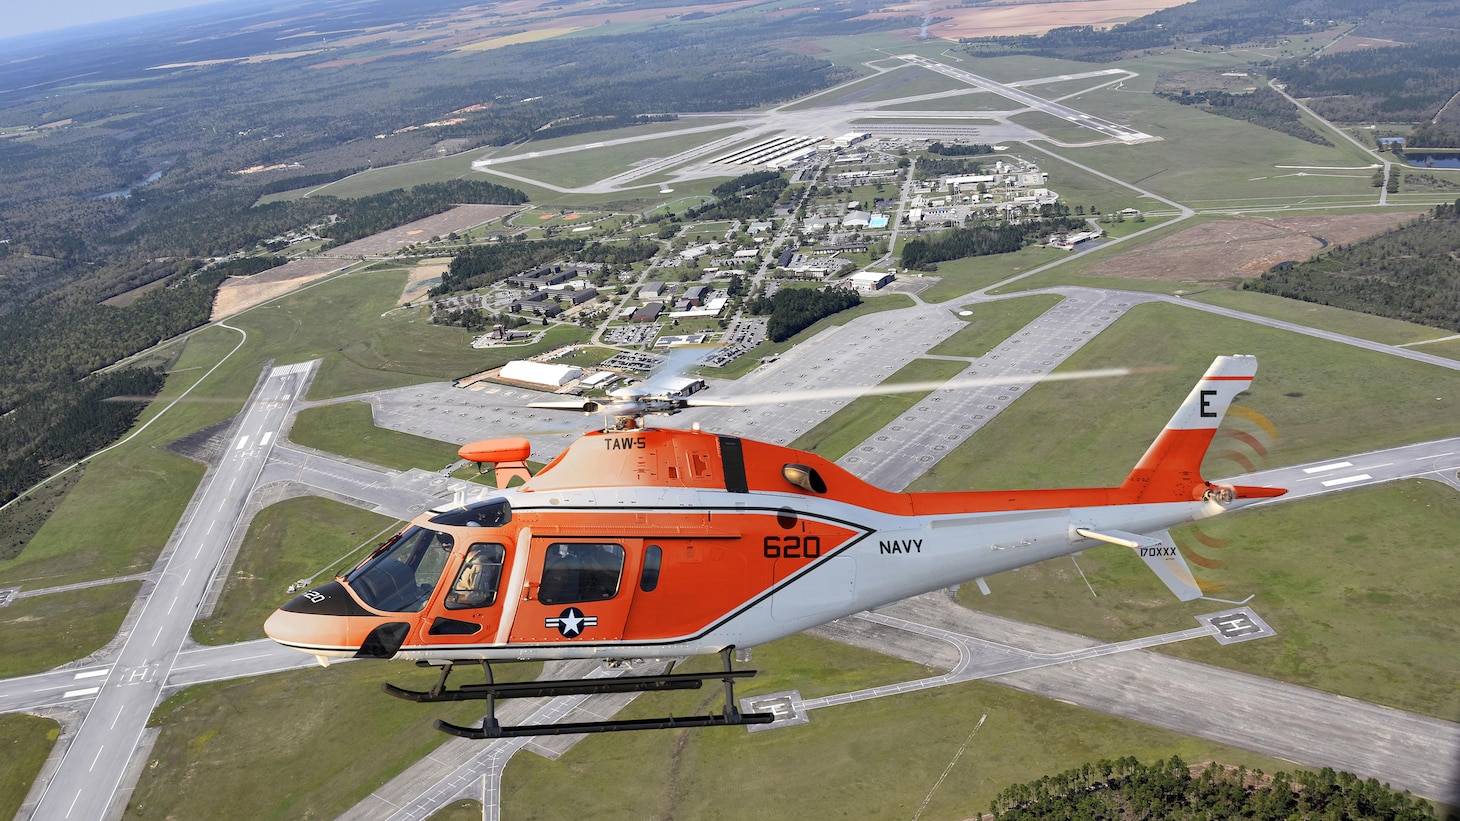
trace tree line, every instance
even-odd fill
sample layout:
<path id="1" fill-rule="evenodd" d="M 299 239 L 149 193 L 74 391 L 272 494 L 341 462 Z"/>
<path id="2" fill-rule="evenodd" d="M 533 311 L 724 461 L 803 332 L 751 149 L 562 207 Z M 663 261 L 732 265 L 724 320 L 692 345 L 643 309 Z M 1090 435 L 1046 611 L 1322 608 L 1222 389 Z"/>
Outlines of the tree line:
<path id="1" fill-rule="evenodd" d="M 547 239 L 537 241 L 515 240 L 463 248 L 454 255 L 440 284 L 429 291 L 432 297 L 442 296 L 452 292 L 484 287 L 553 261 L 579 249 L 584 243 L 580 239 Z"/>
<path id="2" fill-rule="evenodd" d="M 991 815 L 1000 821 L 1065 821 L 1069 819 L 1159 818 L 1165 821 L 1311 821 L 1350 819 L 1370 821 L 1423 821 L 1436 818 L 1429 803 L 1376 781 L 1327 768 L 1314 772 L 1268 774 L 1243 767 L 1230 768 L 1213 761 L 1196 773 L 1179 756 L 1145 765 L 1133 757 L 1105 760 L 1005 788 L 990 804 Z"/>
<path id="3" fill-rule="evenodd" d="M 936 141 L 930 144 L 927 150 L 931 153 L 946 156 L 971 156 L 989 154 L 993 153 L 993 147 L 988 144 L 962 144 L 956 143 L 946 144 Z"/>
<path id="4" fill-rule="evenodd" d="M 1209 113 L 1247 122 L 1286 134 L 1317 145 L 1332 146 L 1332 142 L 1305 124 L 1296 105 L 1279 93 L 1269 88 L 1260 87 L 1250 92 L 1235 94 L 1218 90 L 1203 90 L 1194 92 L 1184 89 L 1179 94 L 1168 92 L 1155 92 L 1159 96 L 1186 106 L 1196 106 Z"/>
<path id="5" fill-rule="evenodd" d="M 684 220 L 764 219 L 773 216 L 775 206 L 780 200 L 789 183 L 779 172 L 765 171 L 743 175 L 716 186 L 711 192 L 718 198 L 713 202 L 691 209 L 684 215 Z"/>
<path id="6" fill-rule="evenodd" d="M 770 315 L 767 324 L 767 336 L 773 342 L 785 341 L 821 319 L 861 304 L 861 298 L 856 292 L 848 288 L 808 289 L 780 289 L 771 297 L 761 295 L 748 300 L 746 304 L 746 312 L 753 315 Z"/>
<path id="7" fill-rule="evenodd" d="M 1080 219 L 1065 217 L 1056 217 L 1013 223 L 984 224 L 965 228 L 954 228 L 930 237 L 921 237 L 908 241 L 903 247 L 901 257 L 903 266 L 917 270 L 935 271 L 937 262 L 976 256 L 1009 253 L 1020 250 L 1032 238 L 1059 232 L 1085 229 L 1085 223 Z"/>
<path id="8" fill-rule="evenodd" d="M 592 242 L 583 247 L 577 254 L 577 258 L 582 262 L 601 263 L 622 267 L 653 258 L 661 249 L 659 244 L 651 240 L 639 238 L 635 238 L 626 243 L 608 243 Z"/>
<path id="9" fill-rule="evenodd" d="M 1244 282 L 1242 288 L 1451 330 L 1460 333 L 1460 262 L 1454 258 L 1454 249 L 1460 246 L 1460 202 L 1438 205 L 1431 215 L 1351 246 L 1337 246 L 1312 261 L 1282 264 L 1258 277 Z"/>

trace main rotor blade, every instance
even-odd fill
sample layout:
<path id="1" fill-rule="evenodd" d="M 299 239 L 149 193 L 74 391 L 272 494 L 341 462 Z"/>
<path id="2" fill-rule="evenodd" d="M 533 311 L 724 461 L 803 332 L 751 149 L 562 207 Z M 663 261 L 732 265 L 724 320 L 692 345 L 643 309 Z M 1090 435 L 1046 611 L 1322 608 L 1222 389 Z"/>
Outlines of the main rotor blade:
<path id="1" fill-rule="evenodd" d="M 1145 367 L 1141 368 L 1110 368 L 1056 373 L 963 378 L 943 381 L 928 381 L 897 383 L 884 383 L 872 386 L 819 388 L 744 395 L 731 397 L 712 405 L 716 400 L 688 400 L 687 404 L 718 407 L 733 406 L 755 406 L 822 399 L 851 398 L 912 393 L 927 393 L 937 390 L 965 390 L 1012 385 L 1030 385 L 1045 382 L 1055 382 L 1117 377 L 1168 370 L 1168 367 Z"/>

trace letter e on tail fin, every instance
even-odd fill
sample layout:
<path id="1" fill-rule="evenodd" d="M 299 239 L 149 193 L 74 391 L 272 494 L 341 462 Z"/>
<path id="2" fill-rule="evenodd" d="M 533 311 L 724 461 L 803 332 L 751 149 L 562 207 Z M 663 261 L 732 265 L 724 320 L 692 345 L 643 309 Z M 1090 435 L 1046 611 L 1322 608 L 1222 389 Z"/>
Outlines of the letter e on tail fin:
<path id="1" fill-rule="evenodd" d="M 1134 495 L 1132 501 L 1149 502 L 1199 500 L 1210 488 L 1200 475 L 1201 463 L 1227 410 L 1236 396 L 1248 388 L 1257 371 L 1257 360 L 1253 355 L 1219 356 L 1196 385 L 1124 482 L 1120 489 Z"/>

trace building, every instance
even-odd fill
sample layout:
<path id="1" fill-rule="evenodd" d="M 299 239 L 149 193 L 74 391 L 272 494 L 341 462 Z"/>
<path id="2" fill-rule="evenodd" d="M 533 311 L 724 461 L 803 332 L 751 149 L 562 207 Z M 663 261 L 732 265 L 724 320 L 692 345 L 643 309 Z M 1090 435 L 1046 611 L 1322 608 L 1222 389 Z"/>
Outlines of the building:
<path id="1" fill-rule="evenodd" d="M 833 145 L 838 148 L 846 148 L 863 142 L 871 138 L 871 133 L 855 132 L 848 132 L 831 140 Z"/>
<path id="2" fill-rule="evenodd" d="M 684 299 L 691 305 L 698 306 L 702 304 L 710 291 L 709 287 L 704 285 L 696 285 L 687 289 L 684 295 Z"/>
<path id="3" fill-rule="evenodd" d="M 669 283 L 660 281 L 648 282 L 640 288 L 639 295 L 641 299 L 652 300 L 660 298 L 672 290 L 672 286 Z"/>
<path id="4" fill-rule="evenodd" d="M 1066 250 L 1073 250 L 1076 245 L 1089 240 L 1096 239 L 1103 235 L 1102 230 L 1095 230 L 1070 233 L 1050 240 L 1049 246 Z"/>
<path id="5" fill-rule="evenodd" d="M 635 310 L 632 316 L 632 322 L 651 322 L 657 319 L 660 314 L 664 312 L 665 306 L 663 302 L 655 301 L 647 304 Z"/>
<path id="6" fill-rule="evenodd" d="M 848 278 L 847 282 L 856 290 L 862 292 L 870 292 L 878 290 L 896 280 L 894 274 L 885 272 L 860 271 Z"/>
<path id="7" fill-rule="evenodd" d="M 571 304 L 575 306 L 580 305 L 593 299 L 598 296 L 598 290 L 589 287 L 588 289 L 573 291 L 565 293 Z"/>
<path id="8" fill-rule="evenodd" d="M 498 377 L 505 380 L 555 388 L 559 388 L 582 376 L 583 372 L 578 366 L 536 362 L 528 360 L 515 360 L 508 363 L 499 372 Z"/>

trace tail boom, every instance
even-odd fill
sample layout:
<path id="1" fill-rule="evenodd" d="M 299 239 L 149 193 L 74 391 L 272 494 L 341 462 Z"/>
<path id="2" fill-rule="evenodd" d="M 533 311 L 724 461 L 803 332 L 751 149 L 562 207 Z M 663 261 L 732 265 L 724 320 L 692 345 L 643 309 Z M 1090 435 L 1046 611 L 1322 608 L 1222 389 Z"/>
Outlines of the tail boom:
<path id="1" fill-rule="evenodd" d="M 1201 464 L 1232 401 L 1248 388 L 1257 371 L 1257 358 L 1248 355 L 1218 356 L 1122 484 L 1121 495 L 1134 502 L 1195 501 L 1214 498 L 1226 503 L 1243 498 L 1268 498 L 1283 493 L 1278 489 L 1218 486 L 1204 480 L 1200 472 Z"/>

